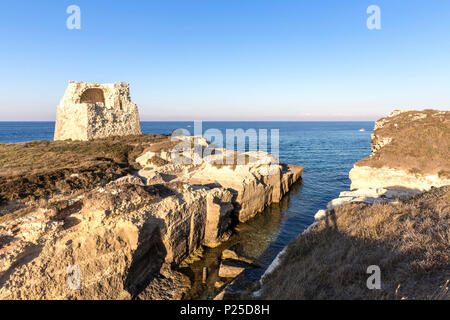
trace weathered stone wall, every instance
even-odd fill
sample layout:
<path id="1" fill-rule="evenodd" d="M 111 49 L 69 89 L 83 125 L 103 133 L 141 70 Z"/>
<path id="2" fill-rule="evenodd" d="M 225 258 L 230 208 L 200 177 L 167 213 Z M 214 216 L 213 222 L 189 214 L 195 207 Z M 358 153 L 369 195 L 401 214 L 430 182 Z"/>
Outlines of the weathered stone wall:
<path id="1" fill-rule="evenodd" d="M 141 135 L 140 120 L 137 105 L 131 101 L 129 93 L 129 84 L 123 82 L 111 84 L 102 84 L 79 82 L 71 81 L 64 94 L 57 109 L 56 123 L 54 140 L 88 140 L 112 136 Z"/>

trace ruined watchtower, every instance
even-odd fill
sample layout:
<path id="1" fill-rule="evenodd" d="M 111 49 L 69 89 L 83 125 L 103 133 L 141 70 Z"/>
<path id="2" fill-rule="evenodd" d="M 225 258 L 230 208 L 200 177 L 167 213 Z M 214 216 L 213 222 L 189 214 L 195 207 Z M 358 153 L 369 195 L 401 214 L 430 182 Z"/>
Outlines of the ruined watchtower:
<path id="1" fill-rule="evenodd" d="M 141 135 L 140 120 L 137 105 L 130 100 L 129 89 L 129 84 L 122 82 L 111 84 L 100 84 L 70 81 L 63 98 L 61 100 L 57 110 L 55 132 L 54 140 L 64 140 L 68 139 L 77 140 L 88 140 L 112 136 Z"/>

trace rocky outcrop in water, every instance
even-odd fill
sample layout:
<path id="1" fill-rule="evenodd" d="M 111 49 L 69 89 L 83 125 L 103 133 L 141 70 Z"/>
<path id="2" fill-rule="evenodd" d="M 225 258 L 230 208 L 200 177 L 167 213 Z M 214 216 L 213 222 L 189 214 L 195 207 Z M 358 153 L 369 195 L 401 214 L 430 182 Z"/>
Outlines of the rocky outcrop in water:
<path id="1" fill-rule="evenodd" d="M 441 235 L 442 226 L 448 225 L 448 206 L 450 178 L 450 111 L 426 111 L 395 111 L 391 115 L 376 122 L 372 138 L 372 152 L 370 156 L 358 162 L 350 172 L 351 190 L 341 192 L 339 197 L 329 202 L 326 209 L 319 210 L 312 225 L 279 254 L 263 276 L 254 296 L 265 298 L 293 297 L 315 299 L 359 299 L 363 298 L 406 299 L 416 296 L 431 299 L 448 299 L 448 293 L 448 272 L 449 258 L 447 249 L 449 240 L 445 233 Z M 389 261 L 383 265 L 383 270 L 390 268 L 390 287 L 397 286 L 397 290 L 379 290 L 380 296 L 364 287 L 365 282 L 358 278 L 358 274 L 366 272 L 357 261 L 372 256 L 378 249 L 380 258 L 373 261 L 364 261 L 367 265 Z M 299 276 L 294 276 L 301 285 L 292 284 L 292 277 L 285 270 L 300 270 Z M 401 279 L 405 274 L 403 267 L 415 264 L 415 268 L 410 270 L 406 279 Z M 400 286 L 408 287 L 410 296 L 400 296 Z M 323 272 L 317 271 L 317 262 L 327 261 Z M 422 282 L 424 274 L 433 279 L 433 284 L 427 280 Z M 362 291 L 355 290 L 362 282 Z M 359 249 L 354 249 L 361 240 Z M 429 258 L 434 254 L 440 258 Z M 316 244 L 315 250 L 310 244 Z M 327 276 L 333 272 L 336 276 Z M 416 248 L 405 254 L 412 247 Z"/>

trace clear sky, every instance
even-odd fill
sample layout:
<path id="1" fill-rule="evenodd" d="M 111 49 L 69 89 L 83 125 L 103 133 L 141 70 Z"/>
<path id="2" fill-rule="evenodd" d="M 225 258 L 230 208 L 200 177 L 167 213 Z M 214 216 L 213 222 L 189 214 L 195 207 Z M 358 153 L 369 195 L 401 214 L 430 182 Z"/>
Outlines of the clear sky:
<path id="1" fill-rule="evenodd" d="M 132 100 L 137 103 L 143 120 L 373 120 L 395 109 L 425 108 L 450 109 L 450 1 L 444 0 L 164 0 L 143 1 L 81 0 L 8 1 L 1 0 L 0 8 L 0 121 L 19 120 L 54 120 L 57 105 L 63 94 L 69 80 L 105 83 L 124 81 L 130 83 Z M 68 30 L 66 8 L 73 3 L 81 7 L 81 30 Z M 368 5 L 377 4 L 381 10 L 381 30 L 369 30 L 366 25 Z"/>

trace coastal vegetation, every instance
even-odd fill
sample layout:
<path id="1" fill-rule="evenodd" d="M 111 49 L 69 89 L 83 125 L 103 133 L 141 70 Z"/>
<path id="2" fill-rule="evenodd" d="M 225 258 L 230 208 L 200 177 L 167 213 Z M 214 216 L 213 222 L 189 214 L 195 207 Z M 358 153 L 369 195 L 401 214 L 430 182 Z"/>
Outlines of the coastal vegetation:
<path id="1" fill-rule="evenodd" d="M 390 115 L 377 121 L 372 136 L 372 152 L 370 156 L 357 162 L 349 174 L 352 191 L 342 191 L 338 198 L 329 202 L 326 210 L 319 210 L 315 216 L 316 223 L 289 245 L 279 259 L 280 263 L 273 272 L 265 276 L 259 291 L 263 299 L 450 299 L 449 285 L 450 275 L 450 183 L 448 179 L 450 170 L 450 112 L 430 110 L 418 111 L 395 111 Z M 372 266 L 380 271 L 380 287 L 375 289 L 367 285 Z"/>
<path id="2" fill-rule="evenodd" d="M 426 110 L 422 111 L 409 111 L 394 113 L 395 116 L 389 116 L 377 121 L 378 125 L 373 133 L 372 146 L 373 155 L 369 157 L 361 160 L 355 165 L 377 168 L 384 167 L 402 169 L 413 174 L 437 174 L 448 177 L 450 172 L 450 112 L 431 110 Z M 383 145 L 378 149 L 377 145 L 384 141 Z"/>
<path id="3" fill-rule="evenodd" d="M 265 279 L 261 297 L 267 299 L 450 299 L 449 283 L 450 275 L 450 185 L 423 193 L 408 200 L 385 204 L 348 204 L 337 208 L 316 226 L 290 243 L 278 269 Z M 379 265 L 381 272 L 381 290 L 369 290 L 365 281 L 371 276 L 366 271 L 370 265 Z"/>
<path id="4" fill-rule="evenodd" d="M 13 144 L 0 144 L 0 199 L 9 200 L 28 201 L 48 198 L 56 194 L 66 195 L 80 191 L 87 191 L 101 184 L 106 183 L 125 175 L 140 167 L 135 161 L 138 155 L 151 145 L 158 142 L 169 141 L 169 137 L 164 135 L 141 135 L 143 136 L 113 137 L 88 141 L 37 141 Z"/>

